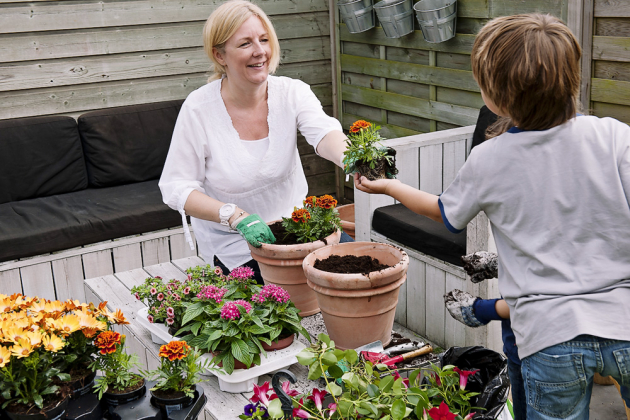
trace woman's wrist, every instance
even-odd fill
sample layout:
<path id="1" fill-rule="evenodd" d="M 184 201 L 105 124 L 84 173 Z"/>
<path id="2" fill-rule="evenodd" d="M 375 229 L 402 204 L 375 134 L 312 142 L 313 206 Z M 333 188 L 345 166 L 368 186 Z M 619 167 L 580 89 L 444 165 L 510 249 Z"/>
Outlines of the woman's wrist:
<path id="1" fill-rule="evenodd" d="M 235 213 L 228 221 L 228 223 L 231 229 L 236 230 L 236 226 L 245 218 L 250 215 L 248 213 L 238 208 L 237 209 Z"/>

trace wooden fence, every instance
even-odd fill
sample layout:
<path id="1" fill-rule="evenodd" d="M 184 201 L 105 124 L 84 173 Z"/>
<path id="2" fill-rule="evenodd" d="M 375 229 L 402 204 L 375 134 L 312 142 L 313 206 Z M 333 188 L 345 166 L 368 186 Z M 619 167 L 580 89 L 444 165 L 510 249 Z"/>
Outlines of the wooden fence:
<path id="1" fill-rule="evenodd" d="M 115 0 L 106 2 L 86 0 L 38 0 L 26 2 L 18 0 L 0 0 L 0 119 L 57 114 L 77 116 L 86 111 L 118 106 L 185 98 L 190 92 L 206 83 L 210 62 L 203 51 L 201 34 L 205 20 L 223 0 Z M 261 0 L 256 2 L 269 14 L 280 39 L 282 63 L 277 74 L 301 79 L 310 84 L 326 109 L 332 114 L 332 87 L 329 0 Z M 307 143 L 301 138 L 299 148 L 312 195 L 335 192 L 335 173 L 333 164 L 318 157 Z"/>

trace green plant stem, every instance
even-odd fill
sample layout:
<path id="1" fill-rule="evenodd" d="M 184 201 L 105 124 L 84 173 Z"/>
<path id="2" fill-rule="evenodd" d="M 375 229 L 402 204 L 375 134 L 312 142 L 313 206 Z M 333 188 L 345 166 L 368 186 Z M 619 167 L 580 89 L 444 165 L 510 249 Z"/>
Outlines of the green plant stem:
<path id="1" fill-rule="evenodd" d="M 344 418 L 341 412 L 341 408 L 339 406 L 338 400 L 332 391 L 329 387 L 329 383 L 326 375 L 325 372 L 322 361 L 322 357 L 325 352 L 325 351 L 321 353 L 318 359 L 320 367 L 320 369 L 322 372 L 324 379 L 326 383 L 326 387 L 330 392 L 333 399 L 337 405 L 337 408 L 339 412 L 339 415 L 343 420 Z"/>

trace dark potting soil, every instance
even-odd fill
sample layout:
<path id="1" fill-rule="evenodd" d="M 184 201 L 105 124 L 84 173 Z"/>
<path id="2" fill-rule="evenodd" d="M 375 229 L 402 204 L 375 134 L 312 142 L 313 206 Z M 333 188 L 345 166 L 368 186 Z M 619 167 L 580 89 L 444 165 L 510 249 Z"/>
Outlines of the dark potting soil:
<path id="1" fill-rule="evenodd" d="M 70 393 L 69 388 L 67 387 L 62 387 L 59 392 L 51 395 L 43 395 L 44 406 L 41 410 L 34 405 L 26 405 L 18 403 L 9 403 L 5 409 L 11 413 L 23 415 L 28 414 L 34 414 L 46 411 L 49 411 L 57 407 Z"/>
<path id="2" fill-rule="evenodd" d="M 350 273 L 367 274 L 371 272 L 383 270 L 391 266 L 380 264 L 379 260 L 375 259 L 370 256 L 360 256 L 348 255 L 344 256 L 332 255 L 327 258 L 322 260 L 318 259 L 317 258 L 313 266 L 319 270 L 328 272 L 349 274 Z"/>
<path id="3" fill-rule="evenodd" d="M 154 395 L 159 398 L 166 399 L 178 399 L 183 397 L 187 394 L 181 391 L 174 392 L 171 390 L 165 390 L 157 389 L 159 390 L 155 390 L 151 391 L 153 395 Z"/>
<path id="4" fill-rule="evenodd" d="M 385 348 L 386 349 L 401 344 L 409 343 L 413 343 L 415 345 L 420 343 L 416 341 L 411 342 L 413 341 L 412 340 L 401 335 L 401 334 L 394 332 L 391 333 L 392 338 L 390 342 Z"/>
<path id="5" fill-rule="evenodd" d="M 139 377 L 141 380 L 137 383 L 121 390 L 115 389 L 112 387 L 108 387 L 107 392 L 107 393 L 114 394 L 122 394 L 129 393 L 136 390 L 140 388 L 144 385 L 145 381 L 144 378 Z M 140 375 L 136 375 L 137 378 Z"/>
<path id="6" fill-rule="evenodd" d="M 428 362 L 436 364 L 439 360 L 438 354 L 433 353 L 429 353 L 401 363 L 396 365 L 402 368 L 412 368 L 421 366 Z M 392 338 L 389 344 L 384 348 L 386 349 L 400 344 L 411 343 L 415 345 L 421 344 L 418 342 L 410 339 L 396 332 L 391 333 Z"/>
<path id="7" fill-rule="evenodd" d="M 372 169 L 369 163 L 357 162 L 356 167 L 360 175 L 366 176 L 370 180 L 387 179 L 387 172 L 393 173 L 394 175 L 398 172 L 395 166 L 395 159 L 391 165 L 385 157 L 384 157 L 374 161 L 375 165 Z"/>
<path id="8" fill-rule="evenodd" d="M 269 226 L 276 239 L 275 245 L 290 245 L 303 244 L 297 241 L 297 236 L 293 233 L 287 233 L 281 221 L 279 221 L 269 225 Z M 326 240 L 324 237 L 322 240 L 326 244 Z"/>

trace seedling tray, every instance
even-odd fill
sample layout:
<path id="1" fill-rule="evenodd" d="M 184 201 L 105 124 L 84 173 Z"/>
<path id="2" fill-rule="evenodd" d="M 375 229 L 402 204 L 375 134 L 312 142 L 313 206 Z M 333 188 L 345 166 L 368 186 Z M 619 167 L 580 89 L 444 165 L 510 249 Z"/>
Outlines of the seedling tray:
<path id="1" fill-rule="evenodd" d="M 207 371 L 218 378 L 221 391 L 232 393 L 240 393 L 253 391 L 253 386 L 258 380 L 259 376 L 273 372 L 297 363 L 296 355 L 307 346 L 296 340 L 288 347 L 280 350 L 268 351 L 266 356 L 261 355 L 261 364 L 258 366 L 254 366 L 249 369 L 236 369 L 233 373 L 229 375 L 219 368 Z M 139 323 L 159 339 L 166 343 L 173 340 L 178 340 L 178 338 L 171 336 L 163 325 L 150 323 L 147 318 L 148 312 L 148 308 L 144 308 L 138 311 L 136 319 Z M 212 356 L 208 354 L 201 356 L 207 360 L 211 360 Z"/>

